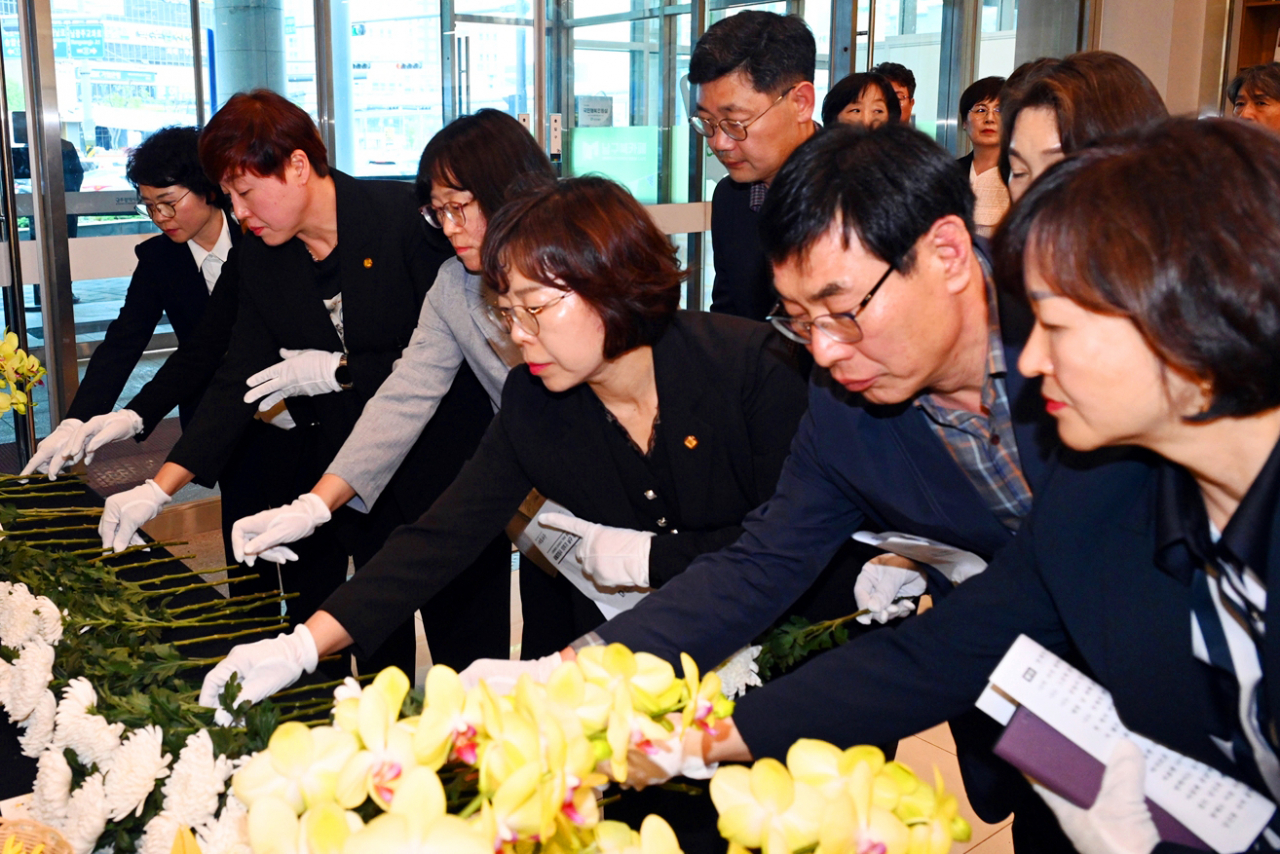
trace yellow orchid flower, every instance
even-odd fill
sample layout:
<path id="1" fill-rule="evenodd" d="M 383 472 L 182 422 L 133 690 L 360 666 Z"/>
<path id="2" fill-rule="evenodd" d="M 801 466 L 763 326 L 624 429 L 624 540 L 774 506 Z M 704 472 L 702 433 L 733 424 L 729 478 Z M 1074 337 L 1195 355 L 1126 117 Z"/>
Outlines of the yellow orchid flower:
<path id="1" fill-rule="evenodd" d="M 530 763 L 517 768 L 499 787 L 492 798 L 493 814 L 497 832 L 496 840 L 503 843 L 511 843 L 521 840 L 536 840 L 551 836 L 555 829 L 555 816 L 560 804 L 555 802 L 549 803 L 542 785 L 542 772 L 537 764 Z"/>
<path id="2" fill-rule="evenodd" d="M 587 647 L 579 652 L 577 662 L 587 680 L 611 691 L 619 683 L 626 684 L 631 693 L 634 706 L 648 715 L 662 715 L 678 709 L 686 689 L 684 681 L 676 679 L 674 670 L 668 662 L 648 653 L 633 653 L 623 645 L 614 643 L 603 647 Z"/>
<path id="3" fill-rule="evenodd" d="M 437 770 L 442 767 L 452 754 L 465 763 L 473 765 L 477 762 L 478 726 L 483 724 L 477 701 L 468 703 L 468 696 L 456 672 L 444 665 L 435 665 L 427 673 L 424 698 L 424 708 L 414 734 L 413 751 L 418 763 Z"/>
<path id="4" fill-rule="evenodd" d="M 722 836 L 747 848 L 761 848 L 767 854 L 782 854 L 817 843 L 824 803 L 818 791 L 808 784 L 793 781 L 785 766 L 776 760 L 768 758 L 757 761 L 750 769 L 735 765 L 720 768 L 712 778 L 709 792 L 720 816 L 718 826 Z"/>
<path id="5" fill-rule="evenodd" d="M 260 797 L 274 796 L 284 801 L 297 816 L 311 806 L 334 800 L 339 773 L 349 759 L 357 754 L 358 742 L 350 733 L 330 727 L 309 728 L 298 722 L 286 722 L 278 727 L 269 740 L 267 749 L 255 755 L 233 776 L 232 789 L 238 799 L 251 808 Z"/>
<path id="6" fill-rule="evenodd" d="M 567 733 L 570 729 L 567 721 L 571 718 L 578 721 L 584 734 L 589 737 L 604 732 L 607 726 L 613 693 L 597 684 L 587 681 L 581 668 L 574 662 L 565 662 L 554 670 L 545 685 L 545 694 L 549 710 L 561 720 L 561 724 Z"/>
<path id="7" fill-rule="evenodd" d="M 825 809 L 819 834 L 819 844 L 814 854 L 846 854 L 851 851 L 861 854 L 901 854 L 907 853 L 910 836 L 910 830 L 888 810 L 871 804 L 865 813 L 861 813 L 848 792 L 842 791 L 829 800 Z"/>
<path id="8" fill-rule="evenodd" d="M 289 804 L 278 797 L 269 795 L 258 798 L 249 809 L 247 825 L 249 841 L 254 854 L 299 854 L 299 842 L 300 823 L 297 815 Z"/>
<path id="9" fill-rule="evenodd" d="M 717 673 L 711 672 L 700 680 L 698 667 L 692 658 L 682 652 L 680 657 L 683 670 L 688 702 L 683 711 L 683 724 L 685 729 L 695 725 L 709 732 L 714 732 L 715 723 L 719 720 L 731 716 L 735 704 L 723 695 L 721 679 Z"/>
<path id="10" fill-rule="evenodd" d="M 891 810 L 896 803 L 898 790 L 888 779 L 882 787 L 880 773 L 885 765 L 885 757 L 879 748 L 872 746 L 856 746 L 843 751 L 828 742 L 811 739 L 800 739 L 794 743 L 787 753 L 786 764 L 793 779 L 814 786 L 828 799 L 834 798 L 849 786 L 854 769 L 864 763 L 875 778 L 873 796 L 880 805 Z M 889 803 L 880 803 L 881 788 L 893 801 Z"/>
<path id="11" fill-rule="evenodd" d="M 346 841 L 351 835 L 363 827 L 363 822 L 356 813 L 344 810 L 335 803 L 329 802 L 312 807 L 301 817 L 300 826 L 301 833 L 300 850 L 313 854 L 341 854 Z"/>
<path id="12" fill-rule="evenodd" d="M 409 689 L 409 680 L 398 667 L 384 669 L 361 694 L 358 701 L 358 734 L 364 748 L 346 761 L 338 777 L 336 796 L 338 803 L 349 809 L 357 807 L 369 796 L 385 811 L 393 799 L 405 772 L 416 765 L 413 749 L 414 728 L 404 722 L 397 722 L 401 706 Z"/>
<path id="13" fill-rule="evenodd" d="M 604 821 L 596 828 L 596 843 L 599 854 L 682 854 L 676 835 L 667 822 L 657 815 L 648 815 L 642 822 L 640 832 L 636 832 L 624 823 L 615 821 Z"/>

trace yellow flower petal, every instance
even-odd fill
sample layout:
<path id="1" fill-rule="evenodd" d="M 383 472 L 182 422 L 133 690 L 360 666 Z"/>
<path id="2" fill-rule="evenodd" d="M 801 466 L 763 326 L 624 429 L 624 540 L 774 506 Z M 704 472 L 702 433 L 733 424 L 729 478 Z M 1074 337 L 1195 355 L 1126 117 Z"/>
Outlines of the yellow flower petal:
<path id="1" fill-rule="evenodd" d="M 310 854 L 340 854 L 347 839 L 351 834 L 350 824 L 346 812 L 333 802 L 312 807 L 304 815 L 301 821 L 303 834 Z"/>
<path id="2" fill-rule="evenodd" d="M 248 821 L 248 834 L 250 843 L 255 854 L 296 854 L 298 850 L 299 822 L 294 810 L 281 799 L 269 796 L 259 798 L 249 810 Z"/>
<path id="3" fill-rule="evenodd" d="M 676 835 L 668 823 L 659 816 L 651 814 L 645 817 L 641 825 L 640 833 L 642 854 L 682 854 Z"/>

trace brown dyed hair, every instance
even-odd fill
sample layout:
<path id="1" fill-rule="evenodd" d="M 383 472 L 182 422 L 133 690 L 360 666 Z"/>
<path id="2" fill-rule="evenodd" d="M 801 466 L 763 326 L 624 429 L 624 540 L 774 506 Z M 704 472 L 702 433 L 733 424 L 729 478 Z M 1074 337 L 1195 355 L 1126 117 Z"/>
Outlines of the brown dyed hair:
<path id="1" fill-rule="evenodd" d="M 1037 60 L 1013 72 L 999 96 L 1002 120 L 999 166 L 1001 176 L 1007 184 L 1010 175 L 1009 148 L 1018 113 L 1026 108 L 1047 107 L 1054 113 L 1064 154 L 1069 154 L 1104 136 L 1168 118 L 1168 111 L 1161 97 L 1147 76 L 1132 62 L 1117 54 L 1105 51 L 1087 51 L 1071 55 L 1061 60 Z"/>
<path id="2" fill-rule="evenodd" d="M 636 348 L 655 343 L 667 328 L 679 305 L 684 274 L 680 269 L 676 249 L 626 189 L 605 178 L 591 176 L 567 179 L 533 190 L 508 203 L 489 221 L 482 250 L 483 275 L 497 293 L 504 294 L 510 289 L 509 272 L 514 269 L 527 278 L 556 289 L 575 292 L 599 314 L 605 329 L 603 356 L 609 360 Z"/>
<path id="3" fill-rule="evenodd" d="M 1037 272 L 1058 292 L 1091 311 L 1128 317 L 1160 359 L 1172 370 L 1212 386 L 1213 399 L 1208 411 L 1190 420 L 1249 415 L 1280 405 L 1280 244 L 1256 236 L 1280 233 L 1280 138 L 1257 125 L 1224 119 L 1173 119 L 1081 152 L 1046 170 L 1011 211 L 996 238 L 997 275 L 1005 286 L 1022 286 L 1026 264 L 1033 260 Z"/>
<path id="4" fill-rule="evenodd" d="M 219 184 L 225 179 L 245 173 L 282 179 L 290 156 L 298 149 L 307 156 L 313 173 L 322 178 L 330 174 L 326 148 L 313 121 L 305 111 L 279 94 L 266 89 L 257 89 L 250 92 L 234 94 L 212 117 L 200 136 L 199 153 L 202 166 L 210 179 Z"/>

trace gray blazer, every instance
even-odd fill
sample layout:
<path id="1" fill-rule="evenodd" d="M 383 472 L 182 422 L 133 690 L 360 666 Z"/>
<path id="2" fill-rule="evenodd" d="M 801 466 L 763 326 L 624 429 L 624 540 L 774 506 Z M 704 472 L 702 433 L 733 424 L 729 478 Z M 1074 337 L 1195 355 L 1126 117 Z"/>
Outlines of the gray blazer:
<path id="1" fill-rule="evenodd" d="M 325 472 L 343 478 L 358 494 L 349 505 L 364 513 L 375 503 L 434 414 L 442 397 L 448 392 L 464 358 L 482 384 L 497 412 L 504 383 L 510 368 L 523 362 L 517 346 L 487 314 L 480 276 L 469 273 L 457 258 L 448 259 L 441 267 L 422 304 L 419 320 L 408 344 L 389 375 L 366 406 L 352 432 Z"/>

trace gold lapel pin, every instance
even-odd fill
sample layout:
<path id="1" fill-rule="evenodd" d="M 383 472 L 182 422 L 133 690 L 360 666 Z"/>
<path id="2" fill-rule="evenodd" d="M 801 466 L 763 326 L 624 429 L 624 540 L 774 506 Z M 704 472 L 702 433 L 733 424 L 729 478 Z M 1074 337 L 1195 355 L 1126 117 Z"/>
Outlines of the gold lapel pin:
<path id="1" fill-rule="evenodd" d="M 373 262 L 372 258 L 365 258 L 363 262 L 363 266 L 367 269 L 373 267 Z"/>
<path id="2" fill-rule="evenodd" d="M 697 437 L 693 435 L 688 435 L 684 440 L 684 444 L 687 448 L 691 450 L 697 447 L 698 443 Z"/>

